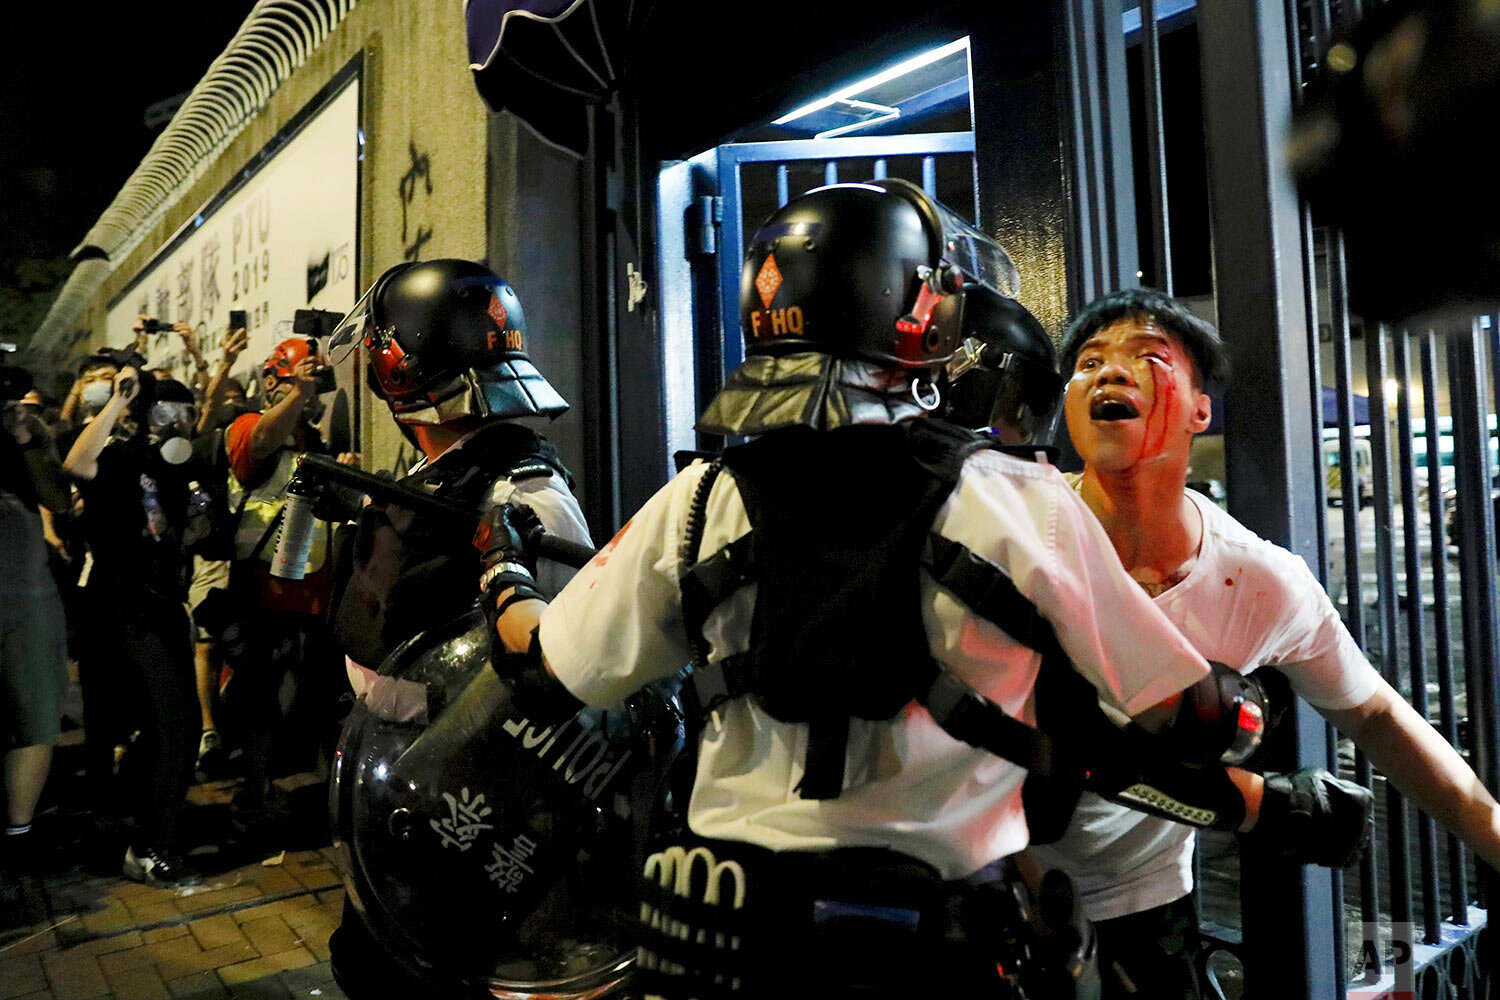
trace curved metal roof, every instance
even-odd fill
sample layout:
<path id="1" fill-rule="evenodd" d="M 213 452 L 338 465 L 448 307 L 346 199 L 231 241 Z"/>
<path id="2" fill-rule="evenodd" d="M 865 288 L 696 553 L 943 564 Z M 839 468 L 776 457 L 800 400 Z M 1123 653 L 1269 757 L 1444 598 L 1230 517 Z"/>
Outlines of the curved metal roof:
<path id="1" fill-rule="evenodd" d="M 111 203 L 71 254 L 79 262 L 28 345 L 27 354 L 35 356 L 54 350 L 113 271 L 113 264 L 125 259 L 194 181 L 200 178 L 286 79 L 303 63 L 356 4 L 358 0 L 259 0 L 222 53 L 215 59 Z"/>

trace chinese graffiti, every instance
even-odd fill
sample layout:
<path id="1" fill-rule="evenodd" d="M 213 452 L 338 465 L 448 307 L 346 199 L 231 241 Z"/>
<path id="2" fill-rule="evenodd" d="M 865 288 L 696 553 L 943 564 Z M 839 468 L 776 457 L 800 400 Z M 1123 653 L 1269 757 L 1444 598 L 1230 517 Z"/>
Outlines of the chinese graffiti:
<path id="1" fill-rule="evenodd" d="M 192 315 L 195 272 L 194 262 L 190 259 L 178 264 L 177 283 L 177 316 L 186 323 Z"/>
<path id="2" fill-rule="evenodd" d="M 441 820 L 434 819 L 429 821 L 431 826 L 438 834 L 444 847 L 456 847 L 461 851 L 467 851 L 482 831 L 493 829 L 493 825 L 482 821 L 494 811 L 485 804 L 483 793 L 471 797 L 468 788 L 463 787 L 458 798 L 447 792 L 442 794 L 449 810 L 449 815 Z"/>
<path id="3" fill-rule="evenodd" d="M 309 263 L 306 269 L 306 279 L 307 301 L 311 302 L 318 292 L 327 286 L 331 259 L 331 254 L 324 254 L 321 258 Z"/>
<path id="4" fill-rule="evenodd" d="M 216 310 L 220 297 L 218 278 L 218 266 L 220 247 L 219 235 L 215 232 L 206 239 L 200 253 L 201 288 L 200 297 L 203 319 L 211 319 Z"/>
<path id="5" fill-rule="evenodd" d="M 492 863 L 484 867 L 492 882 L 511 894 L 515 893 L 519 888 L 526 875 L 533 874 L 534 870 L 526 862 L 537 849 L 537 845 L 524 835 L 517 835 L 508 850 L 497 843 L 492 846 Z"/>
<path id="6" fill-rule="evenodd" d="M 412 229 L 410 210 L 416 199 L 420 183 L 426 197 L 433 195 L 430 154 L 418 150 L 412 138 L 409 142 L 410 168 L 398 181 L 398 191 L 402 208 L 402 224 L 401 235 L 404 259 L 411 261 L 418 260 L 425 244 L 434 236 L 434 227 L 417 222 Z"/>

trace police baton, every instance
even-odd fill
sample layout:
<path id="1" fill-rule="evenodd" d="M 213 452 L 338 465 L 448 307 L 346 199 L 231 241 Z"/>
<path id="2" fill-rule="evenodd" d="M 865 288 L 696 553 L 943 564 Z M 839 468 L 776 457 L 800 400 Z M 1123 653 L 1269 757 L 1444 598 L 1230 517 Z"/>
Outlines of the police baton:
<path id="1" fill-rule="evenodd" d="M 337 487 L 366 496 L 377 503 L 401 507 L 420 517 L 440 519 L 456 528 L 466 528 L 471 536 L 481 518 L 471 509 L 431 495 L 420 489 L 349 465 L 344 465 L 325 455 L 305 454 L 299 458 L 294 475 L 286 490 L 287 501 L 271 569 L 273 575 L 286 579 L 302 579 L 316 521 L 314 509 L 330 487 Z M 528 555 L 535 559 L 544 558 L 576 569 L 586 565 L 596 554 L 594 549 L 547 532 L 538 525 L 524 537 Z"/>

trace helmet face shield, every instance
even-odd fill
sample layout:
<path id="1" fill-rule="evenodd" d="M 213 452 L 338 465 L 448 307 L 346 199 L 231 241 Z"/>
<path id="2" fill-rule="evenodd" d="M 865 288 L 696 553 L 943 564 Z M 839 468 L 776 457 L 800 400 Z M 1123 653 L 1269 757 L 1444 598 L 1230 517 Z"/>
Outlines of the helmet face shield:
<path id="1" fill-rule="evenodd" d="M 364 341 L 367 324 L 369 326 L 371 305 L 377 282 L 369 288 L 331 334 L 328 339 L 328 351 L 330 360 L 334 363 L 340 363 L 349 358 L 354 351 Z"/>
<path id="2" fill-rule="evenodd" d="M 961 273 L 966 283 L 979 284 L 1002 296 L 1016 298 L 1021 290 L 1019 272 L 1004 249 L 995 241 L 914 184 L 898 178 L 887 178 L 868 183 L 906 198 L 924 218 L 937 240 L 936 254 L 941 263 Z"/>
<path id="3" fill-rule="evenodd" d="M 1004 249 L 995 241 L 959 217 L 942 204 L 928 199 L 939 220 L 942 236 L 942 257 L 944 262 L 960 271 L 968 283 L 976 283 L 1008 298 L 1016 298 L 1020 291 L 1020 278 L 1018 270 Z"/>

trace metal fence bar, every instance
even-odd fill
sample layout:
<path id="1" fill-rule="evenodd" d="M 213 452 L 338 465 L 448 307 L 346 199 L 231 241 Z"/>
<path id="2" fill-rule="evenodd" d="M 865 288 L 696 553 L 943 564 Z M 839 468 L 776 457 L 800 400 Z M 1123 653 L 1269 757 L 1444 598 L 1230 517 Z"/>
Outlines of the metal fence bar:
<path id="1" fill-rule="evenodd" d="M 824 166 L 824 183 L 830 185 L 838 183 L 838 169 L 837 162 L 833 160 L 828 160 Z"/>
<path id="2" fill-rule="evenodd" d="M 873 179 L 879 180 L 887 178 L 887 162 L 885 158 L 876 158 L 873 164 Z"/>
<path id="3" fill-rule="evenodd" d="M 1459 746 L 1449 623 L 1445 515 L 1437 402 L 1439 385 L 1436 360 L 1437 350 L 1436 334 L 1429 330 L 1421 338 L 1421 359 L 1425 425 L 1428 430 L 1427 467 L 1428 471 L 1431 571 L 1434 599 L 1434 632 L 1436 677 L 1439 687 L 1439 729 L 1445 740 L 1455 747 Z M 1454 912 L 1445 916 L 1455 924 L 1466 925 L 1468 898 L 1466 847 L 1451 832 L 1447 838 L 1447 870 L 1449 893 Z"/>
<path id="4" fill-rule="evenodd" d="M 1316 249 L 1317 241 L 1310 204 L 1302 198 L 1299 205 L 1303 254 L 1303 282 L 1306 289 L 1306 315 L 1308 354 L 1310 370 L 1310 401 L 1313 418 L 1310 427 L 1317 467 L 1313 482 L 1316 503 L 1320 512 L 1327 513 L 1326 464 L 1322 447 L 1322 382 Z M 1301 107 L 1304 95 L 1303 64 L 1305 60 L 1299 16 L 1300 0 L 1288 0 L 1288 25 L 1293 28 L 1289 54 L 1295 104 Z M 1329 580 L 1327 516 L 1317 518 L 1317 558 L 1312 569 L 1326 590 Z M 1316 53 L 1326 44 L 1326 31 L 1319 33 L 1317 16 L 1313 13 L 1311 46 Z M 1336 756 L 1336 747 L 1330 733 L 1330 757 Z"/>
<path id="5" fill-rule="evenodd" d="M 1316 253 L 1318 242 L 1310 204 L 1303 198 L 1299 204 L 1303 253 L 1303 280 L 1307 290 L 1306 314 L 1310 380 L 1310 428 L 1317 465 L 1313 485 L 1315 500 L 1320 515 L 1317 519 L 1317 557 L 1313 565 L 1319 581 L 1327 590 L 1330 580 L 1328 525 L 1327 468 L 1323 448 L 1323 381 Z M 1327 0 L 1312 0 L 1309 4 L 1309 49 L 1304 51 L 1300 0 L 1289 0 L 1288 25 L 1293 29 L 1289 53 L 1293 83 L 1294 103 L 1300 107 L 1304 97 L 1304 65 L 1319 59 L 1329 43 Z M 1346 943 L 1344 933 L 1335 933 L 1332 940 L 1334 969 L 1340 970 L 1334 1000 L 1345 1000 L 1347 989 L 1342 973 L 1346 966 Z M 1342 916 L 1344 900 L 1343 871 L 1330 871 L 1330 892 L 1332 912 Z M 1331 724 L 1325 724 L 1326 768 L 1338 774 L 1337 734 Z M 1326 231 L 1324 237 L 1325 255 L 1328 243 Z"/>
<path id="6" fill-rule="evenodd" d="M 1150 222 L 1154 256 L 1155 279 L 1157 287 L 1169 296 L 1173 295 L 1173 282 L 1171 272 L 1170 218 L 1167 194 L 1167 177 L 1161 92 L 1162 85 L 1159 49 L 1160 39 L 1155 0 L 1141 0 L 1143 71 L 1146 136 L 1146 159 L 1151 205 Z"/>
<path id="7" fill-rule="evenodd" d="M 1403 564 L 1407 618 L 1407 662 L 1413 706 L 1424 721 L 1429 719 L 1428 704 L 1424 613 L 1419 530 L 1419 499 L 1416 485 L 1411 397 L 1413 373 L 1410 356 L 1410 334 L 1404 329 L 1396 332 L 1393 338 L 1393 365 L 1397 389 L 1396 401 L 1398 457 L 1402 512 Z M 1435 945 L 1440 939 L 1440 922 L 1435 822 L 1428 815 L 1418 812 L 1417 822 L 1424 942 Z M 1424 429 L 1429 451 L 1437 449 L 1437 428 L 1428 424 Z M 1429 489 L 1441 487 L 1429 480 Z"/>
<path id="8" fill-rule="evenodd" d="M 1340 457 L 1346 607 L 1345 624 L 1362 650 L 1366 647 L 1360 563 L 1360 529 L 1358 517 L 1360 504 L 1359 473 L 1354 442 L 1354 416 L 1352 386 L 1351 333 L 1348 308 L 1345 251 L 1342 233 L 1329 229 L 1328 251 L 1330 300 L 1333 324 L 1333 340 Z M 1377 870 L 1375 851 L 1365 851 L 1359 862 L 1360 905 L 1362 921 L 1371 924 L 1379 921 Z M 1373 770 L 1365 754 L 1355 748 L 1355 779 L 1373 790 Z M 1376 954 L 1368 959 L 1378 975 L 1381 958 Z"/>
<path id="9" fill-rule="evenodd" d="M 922 184 L 924 192 L 931 197 L 937 198 L 936 168 L 935 157 L 929 155 L 922 158 Z"/>
<path id="10" fill-rule="evenodd" d="M 1450 336 L 1447 343 L 1454 446 L 1454 459 L 1466 682 L 1466 705 L 1470 721 L 1471 764 L 1492 794 L 1500 793 L 1496 754 L 1500 736 L 1500 691 L 1497 687 L 1497 663 L 1500 657 L 1497 641 L 1495 520 L 1492 497 L 1493 477 L 1489 453 L 1488 408 L 1485 373 L 1485 338 L 1478 318 L 1466 334 Z M 1481 898 L 1488 907 L 1495 892 L 1493 871 L 1481 867 Z"/>
<path id="11" fill-rule="evenodd" d="M 1215 192 L 1210 211 L 1218 317 L 1237 372 L 1226 393 L 1226 462 L 1231 513 L 1252 530 L 1305 558 L 1311 567 L 1316 557 L 1318 511 L 1308 477 L 1318 475 L 1318 453 L 1306 426 L 1310 396 L 1304 274 L 1298 197 L 1283 167 L 1284 123 L 1294 102 L 1287 63 L 1288 21 L 1280 3 L 1225 0 L 1196 7 L 1210 192 Z M 1330 960 L 1342 931 L 1328 871 L 1255 859 L 1255 876 L 1241 883 L 1248 996 L 1338 997 L 1343 975 Z M 1324 763 L 1328 753 L 1326 724 L 1307 706 L 1301 704 L 1271 746 L 1270 766 Z"/>
<path id="12" fill-rule="evenodd" d="M 776 172 L 777 194 L 777 202 L 778 208 L 785 206 L 789 200 L 789 169 L 787 163 L 777 164 Z"/>
<path id="13" fill-rule="evenodd" d="M 1396 668 L 1395 639 L 1398 630 L 1391 486 L 1389 434 L 1385 387 L 1388 371 L 1385 343 L 1388 331 L 1384 324 L 1365 327 L 1366 363 L 1374 488 L 1374 513 L 1377 589 L 1377 645 L 1379 669 L 1387 681 L 1398 690 L 1400 686 Z M 1387 841 L 1389 860 L 1390 910 L 1392 922 L 1411 923 L 1412 891 L 1409 853 L 1409 827 L 1404 797 L 1392 782 L 1386 781 Z"/>

